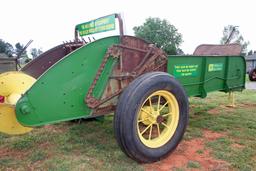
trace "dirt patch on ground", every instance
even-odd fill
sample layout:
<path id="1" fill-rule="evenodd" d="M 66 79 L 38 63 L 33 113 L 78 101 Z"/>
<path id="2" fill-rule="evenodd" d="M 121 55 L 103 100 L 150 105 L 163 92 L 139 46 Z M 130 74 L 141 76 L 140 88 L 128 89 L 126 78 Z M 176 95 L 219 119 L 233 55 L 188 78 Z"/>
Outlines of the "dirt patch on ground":
<path id="1" fill-rule="evenodd" d="M 20 159 L 21 159 L 29 153 L 25 151 L 15 150 L 13 150 L 9 148 L 0 148 L 0 158 L 8 157 L 12 157 L 15 156 L 15 158 Z"/>
<path id="2" fill-rule="evenodd" d="M 158 170 L 156 171 L 174 170 L 180 168 L 192 170 L 229 170 L 229 166 L 230 166 L 227 162 L 215 159 L 210 155 L 211 151 L 205 147 L 205 143 L 211 141 L 213 141 L 226 135 L 224 134 L 218 133 L 207 130 L 203 130 L 203 138 L 198 138 L 187 141 L 183 140 L 178 146 L 176 150 L 165 159 L 161 161 L 151 164 L 146 164 L 145 166 L 146 170 Z M 188 165 L 192 162 L 193 163 L 198 163 L 198 164 L 197 168 L 194 168 Z"/>
<path id="3" fill-rule="evenodd" d="M 238 149 L 243 149 L 244 147 L 245 146 L 237 143 L 235 143 L 231 145 L 233 147 L 231 148 Z"/>
<path id="4" fill-rule="evenodd" d="M 233 112 L 238 108 L 255 108 L 256 106 L 256 104 L 248 103 L 250 104 L 244 103 L 236 103 L 234 107 L 233 106 L 225 105 L 221 105 L 218 107 L 208 110 L 207 113 L 214 115 L 222 114 L 220 113 L 223 111 L 232 113 Z"/>
<path id="5" fill-rule="evenodd" d="M 207 111 L 208 113 L 213 115 L 220 114 L 220 109 L 216 108 L 212 108 L 214 109 L 211 109 Z"/>
<path id="6" fill-rule="evenodd" d="M 17 159 L 24 159 L 24 157 L 28 156 L 31 152 L 31 150 L 27 149 L 29 150 L 19 150 L 6 147 L 7 148 L 0 148 L 0 159 L 6 157 L 15 157 Z M 44 143 L 38 145 L 38 149 L 50 149 L 48 148 L 52 145 L 48 142 L 44 142 Z"/>
<path id="7" fill-rule="evenodd" d="M 255 108 L 256 106 L 256 104 L 248 103 L 250 104 L 245 103 L 241 103 L 237 105 L 240 107 L 249 108 Z"/>
<path id="8" fill-rule="evenodd" d="M 235 107 L 228 105 L 221 105 L 218 107 L 214 108 L 207 111 L 207 113 L 214 115 L 222 114 L 221 113 L 222 111 L 231 112 L 232 112 L 238 107 L 240 107 L 240 105 L 238 106 L 236 105 Z"/>
<path id="9" fill-rule="evenodd" d="M 62 133 L 66 131 L 68 129 L 64 127 L 58 127 L 54 125 L 46 125 L 45 127 L 44 125 L 44 130 L 47 130 L 53 133 Z"/>
<path id="10" fill-rule="evenodd" d="M 256 161 L 256 155 L 251 158 L 253 159 L 251 160 Z"/>
<path id="11" fill-rule="evenodd" d="M 229 105 L 220 105 L 219 108 L 220 106 L 219 110 L 223 110 L 223 109 L 227 112 L 233 112 L 236 108 L 237 107 L 233 107 Z"/>
<path id="12" fill-rule="evenodd" d="M 215 132 L 208 130 L 204 130 L 203 133 L 204 140 L 205 139 L 208 141 L 213 141 L 219 138 L 226 136 L 226 134 L 225 133 L 221 133 Z"/>

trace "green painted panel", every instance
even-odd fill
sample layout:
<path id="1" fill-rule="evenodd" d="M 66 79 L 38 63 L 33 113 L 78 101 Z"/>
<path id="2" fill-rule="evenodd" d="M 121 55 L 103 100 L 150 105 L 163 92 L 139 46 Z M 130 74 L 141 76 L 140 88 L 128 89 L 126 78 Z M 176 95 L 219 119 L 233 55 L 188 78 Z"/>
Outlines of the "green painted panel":
<path id="1" fill-rule="evenodd" d="M 88 91 L 99 68 L 103 58 L 108 48 L 114 44 L 119 44 L 119 36 L 115 36 L 102 39 L 101 39 L 86 45 L 73 52 L 50 68 L 45 74 L 41 76 L 31 88 L 18 102 L 16 106 L 16 113 L 18 121 L 25 126 L 37 126 L 68 120 L 86 117 L 90 117 L 91 111 L 84 102 L 84 98 Z M 113 67 L 117 60 L 111 58 L 108 61 L 98 82 L 93 93 L 97 98 L 101 97 L 107 83 Z"/>
<path id="2" fill-rule="evenodd" d="M 244 89 L 245 81 L 245 61 L 244 57 L 240 56 L 168 56 L 168 73 L 172 74 L 184 87 L 186 91 L 189 96 L 196 96 L 205 97 L 208 92 L 217 91 L 224 91 L 226 92 L 236 90 L 240 90 Z"/>
<path id="3" fill-rule="evenodd" d="M 223 69 L 223 63 L 210 63 L 212 64 L 208 64 L 208 72 L 222 71 Z"/>
<path id="4" fill-rule="evenodd" d="M 84 36 L 97 33 L 113 30 L 115 30 L 115 14 L 111 15 L 110 15 L 103 17 L 99 18 L 95 20 L 90 21 L 85 23 L 79 24 L 76 26 L 76 30 L 78 30 L 80 36 Z"/>

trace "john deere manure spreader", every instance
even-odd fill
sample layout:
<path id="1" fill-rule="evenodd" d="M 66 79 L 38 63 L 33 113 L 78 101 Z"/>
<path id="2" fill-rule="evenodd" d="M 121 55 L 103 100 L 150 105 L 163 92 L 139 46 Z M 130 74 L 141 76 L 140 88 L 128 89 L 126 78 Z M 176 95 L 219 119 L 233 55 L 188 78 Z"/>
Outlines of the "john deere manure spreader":
<path id="1" fill-rule="evenodd" d="M 174 150 L 181 140 L 188 124 L 189 112 L 188 96 L 206 97 L 207 93 L 214 91 L 232 92 L 244 90 L 245 78 L 245 58 L 239 55 L 209 56 L 168 56 L 164 51 L 137 37 L 123 35 L 122 20 L 117 13 L 88 22 L 77 25 L 75 33 L 75 41 L 63 44 L 51 49 L 32 61 L 19 71 L 8 72 L 0 74 L 0 131 L 7 134 L 21 134 L 31 131 L 34 127 L 82 118 L 91 118 L 114 113 L 114 128 L 117 141 L 123 152 L 133 159 L 139 162 L 153 162 L 161 159 Z M 86 43 L 79 41 L 80 36 L 116 29 L 115 20 L 119 20 L 120 35 L 108 37 Z"/>

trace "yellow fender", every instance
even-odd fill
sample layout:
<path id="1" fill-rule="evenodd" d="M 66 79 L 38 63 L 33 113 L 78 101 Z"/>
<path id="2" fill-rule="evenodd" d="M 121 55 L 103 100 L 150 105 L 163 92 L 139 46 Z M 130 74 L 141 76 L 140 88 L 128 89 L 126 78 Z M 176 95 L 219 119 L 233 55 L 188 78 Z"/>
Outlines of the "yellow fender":
<path id="1" fill-rule="evenodd" d="M 17 72 L 16 71 L 12 72 L 8 72 L 1 74 L 0 75 L 0 96 L 5 99 L 0 103 L 0 132 L 8 134 L 13 135 L 23 134 L 31 131 L 33 129 L 31 128 L 22 126 L 17 120 L 16 118 L 15 109 L 15 105 L 21 96 L 23 94 L 33 85 L 36 80 L 32 77 L 21 72 Z"/>

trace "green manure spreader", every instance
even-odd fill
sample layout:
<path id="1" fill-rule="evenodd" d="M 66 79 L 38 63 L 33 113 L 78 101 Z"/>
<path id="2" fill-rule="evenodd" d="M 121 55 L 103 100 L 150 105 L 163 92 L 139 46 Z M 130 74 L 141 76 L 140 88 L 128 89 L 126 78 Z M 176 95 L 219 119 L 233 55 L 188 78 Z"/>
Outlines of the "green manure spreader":
<path id="1" fill-rule="evenodd" d="M 208 92 L 217 91 L 230 92 L 243 90 L 245 86 L 245 62 L 244 57 L 235 54 L 215 55 L 169 56 L 161 49 L 139 38 L 123 34 L 122 20 L 118 13 L 77 25 L 75 31 L 75 40 L 55 47 L 51 49 L 32 61 L 19 71 L 5 72 L 0 75 L 0 132 L 13 135 L 22 134 L 31 131 L 34 127 L 83 118 L 91 118 L 114 113 L 114 128 L 116 140 L 124 153 L 131 158 L 139 162 L 154 162 L 163 158 L 175 149 L 183 137 L 189 118 L 189 105 L 188 98 L 194 96 L 205 98 Z M 87 35 L 115 29 L 117 20 L 119 24 L 120 35 L 108 37 L 86 43 L 81 37 Z"/>

